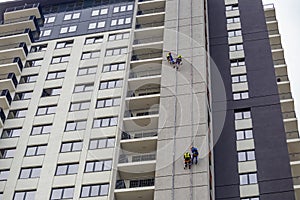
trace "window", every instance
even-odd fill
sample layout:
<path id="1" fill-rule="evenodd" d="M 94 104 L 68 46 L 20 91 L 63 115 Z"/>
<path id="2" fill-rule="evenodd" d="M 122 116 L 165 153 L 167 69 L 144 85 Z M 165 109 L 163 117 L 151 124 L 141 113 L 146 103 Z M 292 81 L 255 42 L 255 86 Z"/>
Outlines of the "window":
<path id="1" fill-rule="evenodd" d="M 42 168 L 40 167 L 36 167 L 34 168 L 22 168 L 19 176 L 19 179 L 36 178 L 39 178 L 40 177 L 40 173 Z"/>
<path id="2" fill-rule="evenodd" d="M 60 63 L 67 62 L 69 61 L 70 55 L 63 55 L 65 56 L 61 56 L 53 57 L 51 63 L 52 64 Z"/>
<path id="3" fill-rule="evenodd" d="M 243 44 L 237 44 L 235 45 L 231 45 L 230 44 L 229 49 L 231 52 L 243 50 Z"/>
<path id="4" fill-rule="evenodd" d="M 131 17 L 129 17 L 127 18 L 113 19 L 111 22 L 111 26 L 121 25 L 126 24 L 130 24 L 131 22 Z"/>
<path id="5" fill-rule="evenodd" d="M 123 81 L 124 80 L 109 80 L 111 81 L 106 81 L 100 82 L 100 84 L 99 89 L 101 90 L 105 89 L 118 88 L 122 87 Z"/>
<path id="6" fill-rule="evenodd" d="M 38 78 L 38 74 L 34 74 L 34 75 L 21 76 L 19 84 L 20 82 L 20 84 L 27 83 L 36 82 L 37 78 Z"/>
<path id="7" fill-rule="evenodd" d="M 107 171 L 111 170 L 112 164 L 112 160 L 107 160 L 103 161 L 90 161 L 86 163 L 85 168 L 85 172 L 94 172 Z"/>
<path id="8" fill-rule="evenodd" d="M 120 12 L 129 11 L 133 10 L 133 6 L 131 3 L 130 5 L 118 6 L 114 7 L 113 12 L 114 13 Z"/>
<path id="9" fill-rule="evenodd" d="M 22 100 L 31 99 L 33 94 L 33 91 L 28 91 L 24 92 L 20 92 L 15 94 L 14 101 Z"/>
<path id="10" fill-rule="evenodd" d="M 111 41 L 117 40 L 128 39 L 130 35 L 130 33 L 128 32 L 124 33 L 112 34 L 109 35 L 108 40 Z"/>
<path id="11" fill-rule="evenodd" d="M 241 36 L 242 35 L 242 31 L 240 30 L 232 30 L 234 31 L 229 31 L 228 33 L 228 37 L 234 37 Z"/>
<path id="12" fill-rule="evenodd" d="M 77 27 L 75 24 L 74 26 L 66 27 L 62 27 L 60 30 L 60 34 L 68 33 L 75 32 L 76 32 L 77 28 Z"/>
<path id="13" fill-rule="evenodd" d="M 238 8 L 238 4 L 234 4 L 226 6 L 226 11 L 231 11 L 240 9 Z"/>
<path id="14" fill-rule="evenodd" d="M 21 135 L 22 127 L 17 127 L 19 128 L 8 129 L 4 129 L 2 133 L 1 138 L 6 138 L 19 137 Z"/>
<path id="15" fill-rule="evenodd" d="M 239 175 L 240 179 L 240 185 L 243 185 L 254 184 L 258 182 L 257 179 L 257 174 L 255 173 L 250 173 L 248 174 L 243 174 Z"/>
<path id="16" fill-rule="evenodd" d="M 88 28 L 89 30 L 98 28 L 102 28 L 105 27 L 105 21 L 99 21 L 101 22 L 96 22 L 98 23 L 94 22 L 89 24 Z"/>
<path id="17" fill-rule="evenodd" d="M 8 117 L 7 117 L 8 119 L 19 118 L 25 118 L 26 116 L 26 114 L 27 110 L 25 109 L 21 109 L 17 110 L 12 110 L 8 113 Z"/>
<path id="18" fill-rule="evenodd" d="M 107 148 L 114 147 L 115 145 L 115 138 L 102 138 L 100 139 L 92 139 L 89 144 L 89 148 L 90 150 L 94 149 L 98 149 Z"/>
<path id="19" fill-rule="evenodd" d="M 76 141 L 72 142 L 68 142 L 62 143 L 60 151 L 62 153 L 66 152 L 70 152 L 81 151 L 82 149 L 82 141 Z"/>
<path id="20" fill-rule="evenodd" d="M 76 93 L 91 91 L 94 89 L 94 83 L 85 83 L 87 84 L 75 85 L 74 90 L 73 92 Z"/>
<path id="21" fill-rule="evenodd" d="M 86 38 L 85 43 L 86 45 L 89 44 L 102 43 L 103 41 L 103 36 L 96 36 L 98 37 L 94 37 Z"/>
<path id="22" fill-rule="evenodd" d="M 79 68 L 78 71 L 77 75 L 79 76 L 92 74 L 96 74 L 97 70 L 97 66 L 89 66 L 91 67 L 87 67 Z"/>
<path id="23" fill-rule="evenodd" d="M 47 24 L 56 22 L 55 21 L 55 17 L 53 16 L 51 17 L 49 17 L 45 18 L 45 19 L 44 23 Z"/>
<path id="24" fill-rule="evenodd" d="M 125 63 L 114 63 L 116 64 L 104 65 L 103 68 L 102 72 L 118 71 L 126 69 L 125 68 Z"/>
<path id="25" fill-rule="evenodd" d="M 46 51 L 47 47 L 47 44 L 44 44 L 40 45 L 32 46 L 30 50 L 30 53 L 37 52 Z"/>
<path id="26" fill-rule="evenodd" d="M 40 37 L 50 36 L 51 34 L 51 29 L 47 30 L 45 30 L 40 32 Z"/>
<path id="27" fill-rule="evenodd" d="M 45 155 L 46 151 L 47 145 L 40 145 L 36 146 L 28 146 L 26 150 L 25 156 L 34 156 Z"/>
<path id="28" fill-rule="evenodd" d="M 243 58 L 239 59 L 236 59 L 230 60 L 231 64 L 231 67 L 234 67 L 245 66 L 245 59 Z"/>
<path id="29" fill-rule="evenodd" d="M 117 55 L 126 54 L 127 52 L 127 47 L 125 47 L 123 48 L 108 49 L 106 51 L 106 56 L 113 56 Z"/>
<path id="30" fill-rule="evenodd" d="M 65 188 L 53 188 L 52 190 L 50 199 L 53 200 L 70 199 L 72 199 L 74 194 L 74 187 L 67 187 Z"/>
<path id="31" fill-rule="evenodd" d="M 71 40 L 69 41 L 59 42 L 57 43 L 55 48 L 57 49 L 64 48 L 72 47 L 73 45 L 73 40 Z"/>
<path id="32" fill-rule="evenodd" d="M 45 115 L 54 114 L 56 111 L 57 105 L 53 105 L 55 106 L 50 106 L 38 107 L 37 111 L 36 116 Z"/>
<path id="33" fill-rule="evenodd" d="M 249 198 L 244 198 L 240 200 L 259 200 L 259 197 L 253 197 Z"/>
<path id="34" fill-rule="evenodd" d="M 254 150 L 250 151 L 238 152 L 238 161 L 241 162 L 255 160 L 255 151 Z"/>
<path id="35" fill-rule="evenodd" d="M 100 185 L 90 185 L 82 186 L 80 197 L 84 198 L 85 197 L 103 196 L 109 195 L 108 194 L 109 184 L 102 184 Z"/>
<path id="36" fill-rule="evenodd" d="M 64 17 L 64 21 L 69 20 L 75 19 L 79 19 L 80 17 L 80 13 L 73 13 L 71 14 L 66 14 Z"/>
<path id="37" fill-rule="evenodd" d="M 7 179 L 9 175 L 9 169 L 7 170 L 0 170 L 0 181 L 4 181 L 7 180 Z"/>
<path id="38" fill-rule="evenodd" d="M 233 23 L 237 23 L 240 22 L 240 17 L 233 17 L 231 18 L 227 18 L 227 24 Z"/>
<path id="39" fill-rule="evenodd" d="M 111 26 L 113 26 L 117 25 L 117 20 L 112 20 L 111 22 Z"/>
<path id="40" fill-rule="evenodd" d="M 74 111 L 84 110 L 88 110 L 90 106 L 90 102 L 88 101 L 84 102 L 75 102 L 71 103 L 69 111 L 71 112 Z"/>
<path id="41" fill-rule="evenodd" d="M 77 163 L 73 163 L 71 164 L 66 164 L 58 165 L 56 169 L 55 175 L 64 175 L 77 174 L 79 164 Z"/>
<path id="42" fill-rule="evenodd" d="M 241 92 L 233 93 L 233 99 L 236 100 L 248 99 L 249 97 L 249 92 L 247 91 L 243 91 L 245 92 Z"/>
<path id="43" fill-rule="evenodd" d="M 56 96 L 61 94 L 61 92 L 62 88 L 58 87 L 60 88 L 52 88 L 44 89 L 42 93 L 42 97 L 52 96 Z"/>
<path id="44" fill-rule="evenodd" d="M 0 159 L 13 158 L 15 153 L 16 149 L 0 149 Z"/>
<path id="45" fill-rule="evenodd" d="M 32 130 L 31 131 L 31 135 L 36 135 L 45 134 L 49 134 L 51 132 L 52 124 L 44 124 L 42 125 L 37 125 L 33 126 Z"/>
<path id="46" fill-rule="evenodd" d="M 116 117 L 105 117 L 107 118 L 102 118 L 94 119 L 93 126 L 93 128 L 105 127 L 116 126 L 117 124 L 118 118 Z"/>
<path id="47" fill-rule="evenodd" d="M 65 131 L 71 131 L 80 130 L 84 130 L 86 126 L 86 121 L 82 121 L 84 120 L 80 121 L 75 121 L 67 122 L 66 124 Z"/>
<path id="48" fill-rule="evenodd" d="M 66 72 L 64 69 L 63 71 L 49 72 L 46 78 L 46 80 L 58 79 L 66 77 L 65 76 L 65 72 Z"/>
<path id="49" fill-rule="evenodd" d="M 97 100 L 96 108 L 102 108 L 106 107 L 119 106 L 120 104 L 121 99 L 120 97 L 118 98 L 113 98 L 105 99 L 101 99 Z"/>
<path id="50" fill-rule="evenodd" d="M 247 75 L 240 75 L 236 76 L 232 76 L 232 83 L 238 83 L 247 82 Z"/>
<path id="51" fill-rule="evenodd" d="M 251 118 L 251 111 L 249 110 L 245 111 L 235 111 L 235 120 L 238 120 L 247 119 Z"/>
<path id="52" fill-rule="evenodd" d="M 83 52 L 82 55 L 81 60 L 83 60 L 95 58 L 99 58 L 100 56 L 100 51 L 93 51 L 91 52 Z"/>
<path id="53" fill-rule="evenodd" d="M 41 66 L 42 64 L 43 59 L 42 61 L 42 59 L 38 59 L 36 60 L 31 60 L 26 62 L 25 67 L 25 68 L 34 67 Z"/>
<path id="54" fill-rule="evenodd" d="M 247 129 L 249 130 L 242 130 L 236 131 L 236 134 L 237 140 L 241 140 L 252 139 L 253 137 L 253 130 L 251 129 Z"/>
<path id="55" fill-rule="evenodd" d="M 35 198 L 35 192 L 37 192 L 33 190 L 31 191 L 17 191 L 14 193 L 14 197 L 13 200 L 34 200 Z"/>

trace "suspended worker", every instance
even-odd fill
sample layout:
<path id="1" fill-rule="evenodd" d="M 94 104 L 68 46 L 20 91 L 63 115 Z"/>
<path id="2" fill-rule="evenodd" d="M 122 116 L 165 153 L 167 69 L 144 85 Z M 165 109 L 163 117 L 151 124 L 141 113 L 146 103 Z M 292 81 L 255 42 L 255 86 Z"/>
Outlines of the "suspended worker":
<path id="1" fill-rule="evenodd" d="M 184 169 L 188 168 L 187 167 L 188 165 L 190 170 L 191 168 L 191 154 L 188 152 L 187 151 L 184 155 Z"/>
<path id="2" fill-rule="evenodd" d="M 176 63 L 177 65 L 181 65 L 182 63 L 182 57 L 183 56 L 179 55 L 178 56 L 176 59 Z"/>
<path id="3" fill-rule="evenodd" d="M 167 55 L 167 59 L 170 64 L 174 64 L 175 63 L 172 55 L 170 51 Z"/>
<path id="4" fill-rule="evenodd" d="M 199 156 L 198 149 L 197 148 L 192 146 L 191 149 L 192 154 L 192 158 L 191 162 L 193 165 L 195 159 L 195 164 L 199 163 L 198 162 L 198 154 Z"/>

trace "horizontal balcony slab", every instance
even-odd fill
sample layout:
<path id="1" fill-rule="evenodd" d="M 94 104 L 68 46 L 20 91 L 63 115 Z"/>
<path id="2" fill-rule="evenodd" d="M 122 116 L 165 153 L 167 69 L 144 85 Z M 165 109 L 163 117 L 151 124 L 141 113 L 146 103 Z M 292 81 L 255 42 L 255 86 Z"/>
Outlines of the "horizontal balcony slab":
<path id="1" fill-rule="evenodd" d="M 38 18 L 42 18 L 39 8 L 40 5 L 37 3 L 33 3 L 35 4 L 25 4 L 24 6 L 20 6 L 12 8 L 7 8 L 4 14 L 4 20 L 9 20 L 16 19 L 20 18 L 34 15 L 35 16 Z"/>
<path id="2" fill-rule="evenodd" d="M 3 59 L 7 59 L 17 57 L 21 58 L 21 60 L 27 59 L 26 58 L 26 54 L 23 48 L 24 47 L 20 47 L 12 49 L 0 50 L 0 57 Z"/>
<path id="3" fill-rule="evenodd" d="M 121 140 L 121 149 L 125 151 L 131 152 L 142 153 L 152 152 L 156 151 L 157 145 L 157 136 L 155 137 L 141 138 L 133 139 Z"/>
<path id="4" fill-rule="evenodd" d="M 115 189 L 115 195 L 117 198 L 118 199 L 139 200 L 137 199 L 149 200 L 153 200 L 154 198 L 154 191 L 155 187 L 154 186 L 150 186 L 148 187 L 137 188 L 121 189 Z"/>
<path id="5" fill-rule="evenodd" d="M 130 163 L 126 163 L 118 164 L 118 171 L 120 174 L 122 178 L 129 178 L 132 176 L 130 175 L 127 177 L 122 174 L 122 173 L 127 174 L 137 174 L 141 175 L 141 174 L 145 173 L 146 176 L 148 174 L 146 173 L 154 172 L 156 167 L 156 160 L 152 160 L 154 161 L 146 161 Z"/>

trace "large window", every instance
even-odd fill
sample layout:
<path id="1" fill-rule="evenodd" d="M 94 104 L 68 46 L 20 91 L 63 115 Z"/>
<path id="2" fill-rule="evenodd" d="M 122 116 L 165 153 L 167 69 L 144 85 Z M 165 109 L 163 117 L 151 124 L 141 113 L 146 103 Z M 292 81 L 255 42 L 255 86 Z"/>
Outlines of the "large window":
<path id="1" fill-rule="evenodd" d="M 74 90 L 73 92 L 76 93 L 91 91 L 93 91 L 94 87 L 94 83 L 84 83 L 86 84 L 75 85 Z"/>
<path id="2" fill-rule="evenodd" d="M 31 99 L 33 94 L 33 91 L 28 91 L 24 92 L 19 92 L 15 94 L 14 101 L 22 100 Z"/>
<path id="3" fill-rule="evenodd" d="M 247 75 L 243 74 L 245 75 L 242 75 L 232 76 L 232 83 L 238 83 L 247 82 Z"/>
<path id="4" fill-rule="evenodd" d="M 118 117 L 115 116 L 113 117 L 100 118 L 94 119 L 93 126 L 93 128 L 108 127 L 112 126 L 116 126 L 118 122 Z"/>
<path id="5" fill-rule="evenodd" d="M 57 56 L 52 58 L 51 64 L 61 63 L 68 62 L 70 57 L 70 55 L 65 55 L 61 56 Z"/>
<path id="6" fill-rule="evenodd" d="M 237 140 L 240 140 L 253 139 L 253 130 L 251 129 L 247 129 L 245 130 L 240 130 L 236 131 L 236 134 Z"/>
<path id="7" fill-rule="evenodd" d="M 83 67 L 78 69 L 78 71 L 77 75 L 79 76 L 92 74 L 96 74 L 97 70 L 98 67 L 96 66 L 90 66 L 88 67 Z"/>
<path id="8" fill-rule="evenodd" d="M 247 110 L 243 111 L 235 111 L 235 120 L 239 120 L 252 118 L 251 117 L 251 111 L 250 110 Z"/>
<path id="9" fill-rule="evenodd" d="M 243 44 L 233 44 L 235 45 L 231 45 L 230 44 L 229 49 L 231 52 L 238 51 L 244 50 L 243 49 Z"/>
<path id="10" fill-rule="evenodd" d="M 102 161 L 96 160 L 98 161 L 90 161 L 86 163 L 85 168 L 85 172 L 94 172 L 107 171 L 111 170 L 112 164 L 112 160 L 106 160 Z"/>
<path id="11" fill-rule="evenodd" d="M 234 4 L 230 5 L 227 5 L 226 7 L 226 11 L 230 11 L 237 10 L 239 9 L 238 4 Z"/>
<path id="12" fill-rule="evenodd" d="M 68 20 L 79 19 L 80 18 L 80 14 L 82 14 L 78 12 L 76 13 L 67 14 L 64 16 L 64 20 L 66 21 Z"/>
<path id="13" fill-rule="evenodd" d="M 75 102 L 71 103 L 69 111 L 71 112 L 74 111 L 84 110 L 88 110 L 90 106 L 90 101 L 86 101 L 82 102 Z"/>
<path id="14" fill-rule="evenodd" d="M 227 24 L 236 23 L 240 22 L 240 17 L 230 17 L 232 18 L 227 18 Z"/>
<path id="15" fill-rule="evenodd" d="M 100 84 L 99 88 L 100 90 L 107 89 L 117 88 L 121 88 L 123 83 L 123 80 L 119 79 L 120 80 L 113 80 L 105 81 L 101 81 Z"/>
<path id="16" fill-rule="evenodd" d="M 33 168 L 22 168 L 19 176 L 20 179 L 37 178 L 41 177 L 40 176 L 41 170 L 43 168 L 39 167 L 35 167 Z"/>
<path id="17" fill-rule="evenodd" d="M 248 99 L 249 97 L 249 92 L 247 91 L 242 91 L 244 92 L 239 92 L 233 93 L 233 99 L 236 100 Z"/>
<path id="18" fill-rule="evenodd" d="M 65 76 L 66 71 L 64 70 L 61 71 L 49 72 L 46 79 L 47 80 L 58 79 L 66 77 Z"/>
<path id="19" fill-rule="evenodd" d="M 14 193 L 14 197 L 13 200 L 33 200 L 35 199 L 35 195 L 36 191 L 32 190 L 27 190 L 29 191 L 17 191 Z"/>
<path id="20" fill-rule="evenodd" d="M 238 152 L 238 161 L 241 162 L 255 160 L 255 151 L 253 150 L 248 151 Z"/>
<path id="21" fill-rule="evenodd" d="M 77 28 L 77 27 L 75 24 L 74 26 L 64 27 L 63 26 L 60 30 L 60 34 L 62 34 L 76 32 Z"/>
<path id="22" fill-rule="evenodd" d="M 94 139 L 90 140 L 89 147 L 90 150 L 94 149 L 98 149 L 107 148 L 114 147 L 115 145 L 115 138 L 101 138 L 99 139 Z"/>
<path id="23" fill-rule="evenodd" d="M 34 156 L 45 155 L 46 151 L 47 145 L 39 145 L 35 146 L 28 146 L 26 150 L 25 156 Z"/>
<path id="24" fill-rule="evenodd" d="M 49 134 L 51 132 L 52 124 L 44 124 L 42 125 L 37 125 L 33 126 L 32 130 L 31 131 L 31 135 L 36 135 L 45 134 Z"/>
<path id="25" fill-rule="evenodd" d="M 73 46 L 73 42 L 75 41 L 72 40 L 68 40 L 70 41 L 57 42 L 56 47 L 54 48 L 58 49 L 72 47 Z"/>
<path id="26" fill-rule="evenodd" d="M 58 88 L 50 88 L 44 89 L 42 93 L 42 97 L 52 96 L 56 96 L 61 94 L 61 93 L 62 88 L 60 87 L 56 87 Z"/>
<path id="27" fill-rule="evenodd" d="M 74 187 L 66 187 L 64 188 L 53 188 L 52 190 L 50 199 L 53 200 L 70 199 L 72 199 L 74 194 Z"/>
<path id="28" fill-rule="evenodd" d="M 19 83 L 22 84 L 23 83 L 27 83 L 36 82 L 37 78 L 38 78 L 38 74 L 34 74 L 34 75 L 21 76 Z"/>
<path id="29" fill-rule="evenodd" d="M 231 64 L 231 67 L 234 67 L 245 66 L 245 59 L 243 58 L 239 59 L 234 59 L 230 60 Z"/>
<path id="30" fill-rule="evenodd" d="M 6 170 L 0 170 L 0 181 L 4 181 L 7 180 L 7 179 L 9 175 L 10 170 L 8 169 Z"/>
<path id="31" fill-rule="evenodd" d="M 106 72 L 117 71 L 124 70 L 125 68 L 125 63 L 116 63 L 114 64 L 104 65 L 103 68 L 102 72 Z"/>
<path id="32" fill-rule="evenodd" d="M 100 196 L 104 196 L 108 195 L 109 184 L 100 184 L 102 185 L 98 184 L 100 185 L 90 185 L 82 186 L 80 197 L 84 198 L 85 197 L 91 197 Z"/>
<path id="33" fill-rule="evenodd" d="M 99 9 L 93 10 L 91 16 L 95 16 L 104 15 L 108 14 L 108 8 L 101 8 L 103 9 Z"/>
<path id="34" fill-rule="evenodd" d="M 242 31 L 239 29 L 240 30 L 236 30 L 228 31 L 228 37 L 234 37 L 241 36 L 242 35 Z"/>
<path id="35" fill-rule="evenodd" d="M 65 131 L 69 131 L 84 130 L 86 127 L 86 120 L 82 120 L 78 121 L 70 121 L 66 123 Z"/>
<path id="36" fill-rule="evenodd" d="M 64 175 L 77 174 L 78 170 L 78 168 L 79 164 L 77 163 L 73 163 L 69 164 L 62 164 L 57 166 L 55 175 Z"/>
<path id="37" fill-rule="evenodd" d="M 104 28 L 106 23 L 105 21 L 100 21 L 98 22 L 94 22 L 89 24 L 88 29 L 90 30 L 98 28 Z"/>
<path id="38" fill-rule="evenodd" d="M 47 47 L 47 44 L 42 44 L 40 45 L 36 45 L 31 47 L 30 51 L 31 53 L 36 52 L 46 51 Z"/>
<path id="39" fill-rule="evenodd" d="M 45 24 L 54 23 L 55 22 L 55 18 L 57 17 L 53 16 L 50 16 L 52 17 L 46 17 L 44 22 Z"/>
<path id="40" fill-rule="evenodd" d="M 53 105 L 55 106 L 48 106 L 38 107 L 38 109 L 36 113 L 36 116 L 44 115 L 55 114 L 57 106 L 58 105 Z"/>
<path id="41" fill-rule="evenodd" d="M 15 148 L 11 149 L 0 149 L 0 159 L 13 158 L 16 150 Z"/>
<path id="42" fill-rule="evenodd" d="M 81 151 L 82 149 L 82 145 L 83 145 L 82 141 L 74 141 L 72 142 L 66 142 L 62 143 L 60 151 L 60 152 L 64 153 L 62 152 L 72 152 Z"/>
<path id="43" fill-rule="evenodd" d="M 98 36 L 96 37 L 92 37 L 86 38 L 85 43 L 86 45 L 89 44 L 102 43 L 103 41 L 103 36 Z"/>
<path id="44" fill-rule="evenodd" d="M 21 118 L 25 118 L 26 116 L 27 109 L 21 109 L 17 110 L 12 110 L 8 113 L 8 117 L 7 117 L 8 119 Z"/>
<path id="45" fill-rule="evenodd" d="M 30 60 L 26 62 L 24 67 L 26 68 L 33 67 L 41 66 L 43 61 L 42 59 L 37 59 L 35 60 Z"/>
<path id="46" fill-rule="evenodd" d="M 81 60 L 91 59 L 95 58 L 99 58 L 100 56 L 100 51 L 92 51 L 90 52 L 83 52 L 82 55 Z"/>
<path id="47" fill-rule="evenodd" d="M 257 174 L 255 173 L 250 173 L 246 174 L 241 174 L 239 175 L 240 179 L 240 185 L 256 184 L 258 182 L 257 178 Z"/>
<path id="48" fill-rule="evenodd" d="M 2 133 L 1 138 L 6 138 L 19 137 L 21 135 L 22 127 L 17 127 L 19 128 L 5 129 L 4 129 Z"/>
<path id="49" fill-rule="evenodd" d="M 120 48 L 108 49 L 106 51 L 106 56 L 113 56 L 125 54 L 127 53 L 127 47 L 122 47 L 124 48 Z"/>
<path id="50" fill-rule="evenodd" d="M 106 107 L 119 106 L 120 104 L 121 98 L 119 97 L 117 98 L 101 99 L 97 100 L 96 108 L 102 108 Z"/>
<path id="51" fill-rule="evenodd" d="M 117 40 L 128 39 L 130 35 L 130 33 L 128 32 L 124 33 L 111 34 L 109 35 L 108 40 L 111 41 Z"/>

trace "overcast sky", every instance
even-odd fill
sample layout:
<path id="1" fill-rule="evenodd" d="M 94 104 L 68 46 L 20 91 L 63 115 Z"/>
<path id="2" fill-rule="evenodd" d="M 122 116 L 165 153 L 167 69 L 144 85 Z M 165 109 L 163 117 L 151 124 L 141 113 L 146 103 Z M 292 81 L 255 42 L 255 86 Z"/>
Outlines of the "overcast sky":
<path id="1" fill-rule="evenodd" d="M 299 118 L 300 114 L 300 77 L 299 79 L 300 73 L 300 64 L 298 64 L 298 57 L 300 57 L 300 49 L 299 51 L 300 43 L 300 0 L 263 0 L 264 4 L 274 3 L 276 9 L 277 19 L 279 23 L 279 30 L 281 34 L 282 38 L 282 42 L 285 54 L 286 62 L 288 66 L 288 72 L 291 84 L 293 96 L 295 100 L 296 111 Z M 8 0 L 0 0 L 0 3 L 6 1 Z"/>

